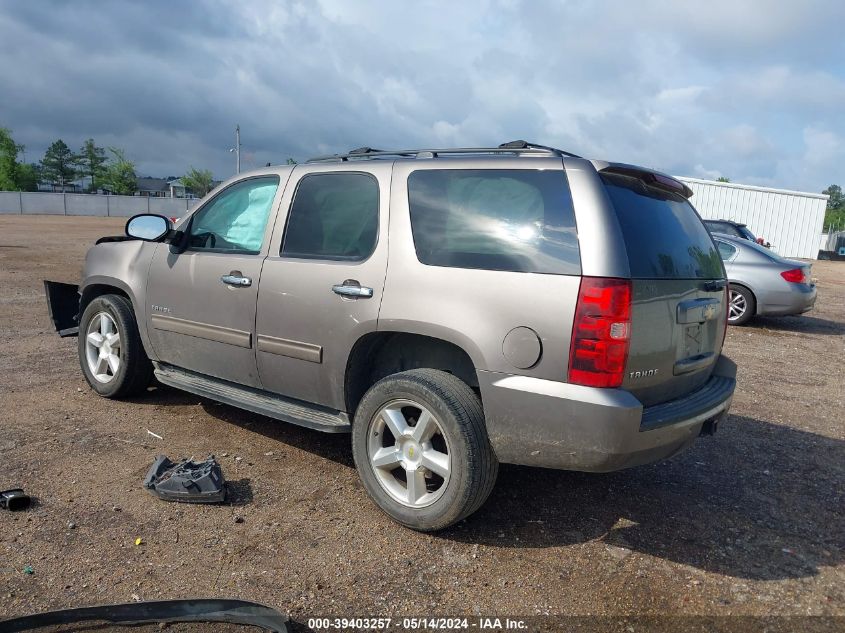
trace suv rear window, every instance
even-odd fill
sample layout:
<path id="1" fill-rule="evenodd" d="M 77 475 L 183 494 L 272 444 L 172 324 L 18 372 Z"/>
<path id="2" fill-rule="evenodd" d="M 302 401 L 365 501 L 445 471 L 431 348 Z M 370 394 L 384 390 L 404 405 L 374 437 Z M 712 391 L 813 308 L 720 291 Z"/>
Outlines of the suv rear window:
<path id="1" fill-rule="evenodd" d="M 416 170 L 408 176 L 408 192 L 411 223 L 416 252 L 420 263 L 436 266 L 537 273 L 580 274 L 580 259 L 572 201 L 565 172 L 553 170 L 437 170 Z"/>
<path id="2" fill-rule="evenodd" d="M 622 231 L 628 255 L 630 269 L 632 278 L 713 279 L 723 278 L 724 274 L 720 256 L 708 232 L 690 203 L 680 195 L 666 192 L 647 186 L 640 179 L 616 174 L 602 174 L 601 177 L 615 209 Z"/>
<path id="3" fill-rule="evenodd" d="M 733 245 L 727 243 L 720 240 L 715 240 L 721 258 L 726 261 L 733 257 L 737 250 Z"/>

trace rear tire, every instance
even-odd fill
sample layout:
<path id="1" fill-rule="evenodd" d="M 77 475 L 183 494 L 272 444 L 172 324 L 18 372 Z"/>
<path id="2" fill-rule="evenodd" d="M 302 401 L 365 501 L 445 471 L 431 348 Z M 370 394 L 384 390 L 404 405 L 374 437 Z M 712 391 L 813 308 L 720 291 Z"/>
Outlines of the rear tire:
<path id="1" fill-rule="evenodd" d="M 752 292 L 743 286 L 730 284 L 729 293 L 729 311 L 728 324 L 740 326 L 747 323 L 756 315 L 756 300 Z"/>
<path id="2" fill-rule="evenodd" d="M 145 392 L 151 381 L 154 367 L 146 354 L 141 341 L 135 316 L 130 301 L 121 295 L 107 294 L 93 299 L 86 307 L 80 321 L 78 347 L 79 361 L 87 383 L 100 395 L 107 398 L 124 398 Z"/>
<path id="3" fill-rule="evenodd" d="M 465 518 L 481 507 L 492 491 L 498 471 L 498 463 L 489 443 L 480 400 L 468 385 L 451 374 L 434 369 L 417 369 L 388 376 L 371 387 L 358 406 L 352 430 L 352 447 L 356 466 L 365 489 L 382 511 L 401 524 L 418 531 L 433 531 L 445 528 Z"/>

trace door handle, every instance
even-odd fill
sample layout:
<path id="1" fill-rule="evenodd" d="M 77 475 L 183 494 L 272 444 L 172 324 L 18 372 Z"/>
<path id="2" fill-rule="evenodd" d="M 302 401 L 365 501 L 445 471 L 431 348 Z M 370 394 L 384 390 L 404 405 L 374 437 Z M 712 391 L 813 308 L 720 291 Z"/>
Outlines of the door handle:
<path id="1" fill-rule="evenodd" d="M 725 288 L 727 284 L 727 280 L 712 280 L 714 281 L 709 281 L 704 284 L 703 289 L 706 291 L 713 292 L 721 290 Z"/>
<path id="2" fill-rule="evenodd" d="M 336 294 L 347 297 L 364 298 L 371 298 L 373 295 L 373 289 L 369 287 L 361 286 L 359 282 L 355 280 L 345 280 L 344 282 L 332 286 L 332 291 Z"/>
<path id="3" fill-rule="evenodd" d="M 239 271 L 233 271 L 230 273 L 220 277 L 221 282 L 228 285 L 238 287 L 247 287 L 251 286 L 252 280 L 248 277 L 243 277 Z"/>

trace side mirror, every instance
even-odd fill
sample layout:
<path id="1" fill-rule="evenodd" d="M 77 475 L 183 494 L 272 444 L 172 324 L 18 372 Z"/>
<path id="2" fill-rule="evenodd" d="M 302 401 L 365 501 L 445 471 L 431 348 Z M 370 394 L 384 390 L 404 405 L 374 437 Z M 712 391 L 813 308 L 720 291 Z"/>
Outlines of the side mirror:
<path id="1" fill-rule="evenodd" d="M 140 214 L 130 218 L 125 227 L 125 232 L 127 236 L 145 241 L 149 241 L 153 242 L 162 240 L 168 234 L 172 228 L 172 222 L 164 216 L 152 214 Z"/>

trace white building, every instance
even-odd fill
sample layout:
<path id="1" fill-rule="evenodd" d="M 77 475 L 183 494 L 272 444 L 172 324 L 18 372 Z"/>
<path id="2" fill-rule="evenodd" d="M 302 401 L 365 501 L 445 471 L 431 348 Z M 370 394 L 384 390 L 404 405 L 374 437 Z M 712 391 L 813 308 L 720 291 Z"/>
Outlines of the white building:
<path id="1" fill-rule="evenodd" d="M 783 190 L 763 187 L 679 177 L 679 179 L 689 185 L 694 194 L 690 200 L 704 219 L 726 219 L 746 224 L 753 233 L 771 243 L 774 250 L 782 256 L 815 259 L 818 254 L 828 196 L 821 194 Z"/>

